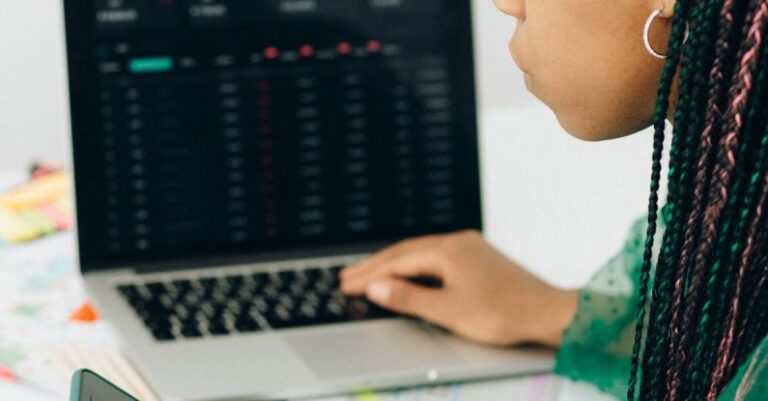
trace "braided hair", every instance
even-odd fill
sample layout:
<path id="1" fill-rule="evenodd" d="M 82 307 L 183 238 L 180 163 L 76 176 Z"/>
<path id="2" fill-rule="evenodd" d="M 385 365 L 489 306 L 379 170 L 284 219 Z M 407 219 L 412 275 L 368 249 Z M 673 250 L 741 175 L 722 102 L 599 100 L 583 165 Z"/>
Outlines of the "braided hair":
<path id="1" fill-rule="evenodd" d="M 642 400 L 715 400 L 768 333 L 768 37 L 768 0 L 677 0 L 666 61 L 659 84 L 654 123 L 655 130 L 647 232 L 643 265 L 640 276 L 635 337 L 627 397 L 629 401 Z M 661 161 L 671 92 L 676 81 L 678 100 L 674 115 L 668 174 L 669 189 L 665 209 L 660 213 L 658 196 L 662 166 Z M 659 213 L 667 222 L 658 258 L 654 261 L 653 248 Z"/>

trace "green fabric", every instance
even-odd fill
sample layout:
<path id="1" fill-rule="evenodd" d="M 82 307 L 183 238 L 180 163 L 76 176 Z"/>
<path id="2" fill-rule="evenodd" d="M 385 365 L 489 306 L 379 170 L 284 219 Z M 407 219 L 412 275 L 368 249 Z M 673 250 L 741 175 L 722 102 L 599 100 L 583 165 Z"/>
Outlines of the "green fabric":
<path id="1" fill-rule="evenodd" d="M 738 373 L 724 391 L 719 398 L 720 401 L 729 401 L 733 400 L 742 401 L 764 401 L 768 394 L 768 369 L 765 368 L 768 363 L 768 338 L 766 338 L 741 367 Z"/>
<path id="2" fill-rule="evenodd" d="M 644 218 L 632 225 L 629 237 L 620 252 L 612 258 L 590 281 L 580 294 L 578 309 L 574 319 L 564 335 L 563 344 L 558 354 L 555 372 L 572 380 L 589 383 L 601 391 L 620 400 L 626 399 L 627 386 L 634 333 L 637 298 L 636 289 L 643 261 L 644 246 L 647 224 Z M 768 338 L 761 345 L 745 363 L 720 397 L 718 401 L 748 401 L 765 400 L 768 390 Z M 658 256 L 666 218 L 661 218 L 655 242 L 654 254 Z"/>

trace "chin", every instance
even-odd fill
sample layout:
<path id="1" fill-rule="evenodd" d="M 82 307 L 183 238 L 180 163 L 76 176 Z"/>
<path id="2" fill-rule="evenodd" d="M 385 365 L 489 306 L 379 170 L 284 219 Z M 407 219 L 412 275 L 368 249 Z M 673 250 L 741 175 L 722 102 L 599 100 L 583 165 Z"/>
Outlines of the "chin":
<path id="1" fill-rule="evenodd" d="M 559 113 L 555 112 L 556 118 L 563 129 L 569 134 L 577 139 L 589 142 L 596 142 L 619 138 L 636 132 L 635 130 L 629 131 L 620 129 L 609 124 L 602 124 L 598 123 L 593 120 L 589 120 L 576 118 L 569 118 Z"/>
<path id="2" fill-rule="evenodd" d="M 529 92 L 533 93 L 532 88 L 532 83 L 531 78 L 529 74 L 525 72 L 523 72 L 523 78 L 524 84 L 526 88 Z"/>
<path id="3" fill-rule="evenodd" d="M 635 121 L 623 121 L 613 116 L 599 115 L 599 113 L 593 113 L 592 116 L 587 116 L 583 109 L 569 112 L 565 112 L 562 108 L 556 107 L 556 102 L 552 102 L 548 101 L 547 97 L 537 93 L 535 83 L 530 74 L 524 72 L 524 80 L 527 90 L 536 97 L 552 111 L 562 128 L 570 135 L 580 140 L 591 142 L 596 142 L 623 137 L 637 132 L 647 127 L 649 123 L 635 124 Z"/>

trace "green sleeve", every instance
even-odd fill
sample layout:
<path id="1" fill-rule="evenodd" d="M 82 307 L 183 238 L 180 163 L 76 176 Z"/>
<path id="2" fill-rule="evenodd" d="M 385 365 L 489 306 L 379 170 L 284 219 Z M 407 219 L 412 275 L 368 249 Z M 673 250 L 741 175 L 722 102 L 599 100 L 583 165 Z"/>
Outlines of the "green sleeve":
<path id="1" fill-rule="evenodd" d="M 555 372 L 569 379 L 590 384 L 603 392 L 620 400 L 626 399 L 626 395 L 634 334 L 637 305 L 637 285 L 642 264 L 647 223 L 643 218 L 632 226 L 629 237 L 620 252 L 616 255 L 595 275 L 581 292 L 576 316 L 564 335 L 563 343 L 557 357 Z M 718 399 L 720 401 L 764 401 L 768 392 L 768 337 L 743 365 Z M 654 255 L 658 255 L 666 218 L 659 220 L 659 228 L 655 240 Z M 662 216 L 667 217 L 663 211 Z"/>
<path id="2" fill-rule="evenodd" d="M 609 260 L 590 281 L 580 294 L 578 309 L 574 319 L 564 335 L 563 343 L 557 357 L 556 373 L 573 380 L 590 383 L 602 391 L 619 399 L 625 399 L 633 343 L 637 300 L 636 287 L 643 261 L 644 245 L 647 224 L 645 218 L 632 225 L 628 239 L 619 253 Z M 657 255 L 663 230 L 660 226 L 656 238 L 655 249 Z"/>
<path id="3" fill-rule="evenodd" d="M 720 401 L 764 401 L 768 395 L 768 338 L 765 338 L 757 348 L 742 365 L 736 375 L 725 389 L 718 399 Z"/>

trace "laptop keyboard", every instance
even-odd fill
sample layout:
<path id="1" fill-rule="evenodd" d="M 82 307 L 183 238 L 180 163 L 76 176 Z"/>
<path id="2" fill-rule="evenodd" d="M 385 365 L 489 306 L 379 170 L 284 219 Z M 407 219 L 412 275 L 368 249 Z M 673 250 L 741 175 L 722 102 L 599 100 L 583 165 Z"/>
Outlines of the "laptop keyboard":
<path id="1" fill-rule="evenodd" d="M 384 310 L 362 298 L 346 298 L 339 290 L 339 267 L 320 268 L 271 272 L 262 272 L 246 275 L 233 275 L 164 282 L 150 282 L 143 284 L 126 284 L 118 286 L 119 291 L 158 341 L 170 341 L 182 338 L 197 338 L 205 336 L 221 336 L 237 333 L 251 333 L 271 329 L 281 329 L 392 317 L 393 313 Z"/>

